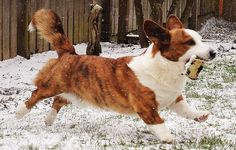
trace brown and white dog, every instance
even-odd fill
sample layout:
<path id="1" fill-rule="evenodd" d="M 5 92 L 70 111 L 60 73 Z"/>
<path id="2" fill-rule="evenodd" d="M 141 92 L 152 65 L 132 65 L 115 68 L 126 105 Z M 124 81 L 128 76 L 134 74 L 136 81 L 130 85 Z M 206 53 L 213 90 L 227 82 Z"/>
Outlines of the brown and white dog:
<path id="1" fill-rule="evenodd" d="M 208 118 L 209 112 L 192 110 L 183 98 L 182 94 L 186 81 L 186 76 L 182 75 L 185 69 L 186 62 L 194 55 L 205 60 L 210 60 L 214 58 L 216 54 L 212 49 L 201 41 L 201 36 L 193 30 L 185 29 L 179 19 L 175 16 L 170 16 L 167 22 L 167 29 L 150 20 L 144 21 L 144 31 L 152 43 L 142 55 L 131 57 L 124 57 L 116 59 L 95 56 L 77 55 L 73 46 L 65 35 L 62 27 L 62 23 L 56 13 L 47 9 L 41 9 L 35 13 L 29 27 L 30 31 L 37 29 L 43 38 L 49 41 L 58 54 L 58 58 L 50 60 L 40 71 L 35 80 L 36 90 L 32 92 L 32 96 L 25 102 L 18 106 L 16 113 L 16 118 L 21 118 L 30 111 L 35 104 L 43 99 L 55 96 L 51 112 L 47 115 L 45 123 L 51 126 L 62 106 L 71 103 L 86 103 L 91 104 L 100 108 L 108 109 L 125 114 L 137 114 L 160 139 L 161 141 L 171 143 L 174 139 L 164 123 L 164 120 L 160 117 L 159 112 L 161 109 L 167 107 L 181 116 L 186 118 L 193 119 L 199 122 L 204 121 Z"/>

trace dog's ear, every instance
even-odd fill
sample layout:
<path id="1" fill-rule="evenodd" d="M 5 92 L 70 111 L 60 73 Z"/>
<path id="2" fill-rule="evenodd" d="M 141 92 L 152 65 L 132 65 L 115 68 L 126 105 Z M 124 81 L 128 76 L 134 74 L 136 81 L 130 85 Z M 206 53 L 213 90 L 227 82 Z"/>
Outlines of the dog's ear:
<path id="1" fill-rule="evenodd" d="M 176 29 L 179 29 L 184 28 L 183 24 L 182 23 L 178 17 L 174 15 L 170 15 L 168 19 L 167 18 L 166 27 L 168 30 Z"/>
<path id="2" fill-rule="evenodd" d="M 155 44 L 159 44 L 160 46 L 162 45 L 166 45 L 170 43 L 170 35 L 168 30 L 162 27 L 155 22 L 151 20 L 145 20 L 144 23 L 144 31 L 147 37 Z"/>

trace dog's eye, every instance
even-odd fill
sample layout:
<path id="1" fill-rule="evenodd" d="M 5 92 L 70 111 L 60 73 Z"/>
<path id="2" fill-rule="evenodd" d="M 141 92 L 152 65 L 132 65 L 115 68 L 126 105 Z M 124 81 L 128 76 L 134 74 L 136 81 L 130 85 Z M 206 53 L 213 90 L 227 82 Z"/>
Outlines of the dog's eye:
<path id="1" fill-rule="evenodd" d="M 186 44 L 192 46 L 196 44 L 194 40 L 192 39 L 191 39 L 187 41 L 183 44 Z"/>

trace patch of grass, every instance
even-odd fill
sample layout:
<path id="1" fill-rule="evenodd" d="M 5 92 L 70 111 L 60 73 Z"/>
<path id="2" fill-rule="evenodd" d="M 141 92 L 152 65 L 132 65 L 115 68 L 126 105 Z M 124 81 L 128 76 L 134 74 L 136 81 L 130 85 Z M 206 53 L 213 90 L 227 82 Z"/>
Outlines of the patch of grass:
<path id="1" fill-rule="evenodd" d="M 102 134 L 99 134 L 98 138 L 102 140 L 106 140 L 107 139 L 107 135 L 104 133 L 100 133 Z"/>
<path id="2" fill-rule="evenodd" d="M 60 149 L 61 145 L 59 144 L 61 143 L 54 145 L 51 147 L 46 149 L 51 150 L 56 150 Z"/>
<path id="3" fill-rule="evenodd" d="M 224 86 L 220 83 L 211 83 L 209 82 L 208 84 L 209 88 L 214 89 L 222 89 L 223 87 Z"/>
<path id="4" fill-rule="evenodd" d="M 187 92 L 186 95 L 186 97 L 191 98 L 198 98 L 202 97 L 202 96 L 195 92 L 191 91 L 192 92 Z"/>
<path id="5" fill-rule="evenodd" d="M 38 150 L 40 149 L 32 144 L 31 145 L 27 145 L 23 147 L 19 148 L 21 149 L 34 150 Z"/>
<path id="6" fill-rule="evenodd" d="M 231 64 L 226 66 L 226 71 L 232 74 L 236 74 L 236 68 L 235 64 Z"/>
<path id="7" fill-rule="evenodd" d="M 226 144 L 225 143 L 221 138 L 214 137 L 210 138 L 208 137 L 204 137 L 204 139 L 203 137 L 199 143 L 199 147 L 205 149 L 212 149 L 216 147 L 217 146 L 222 147 Z"/>
<path id="8" fill-rule="evenodd" d="M 204 98 L 207 100 L 209 100 L 214 99 L 213 95 L 208 95 L 204 94 L 200 96 Z"/>
<path id="9" fill-rule="evenodd" d="M 227 145 L 228 144 L 221 139 L 222 138 L 216 137 L 203 137 L 199 142 L 191 141 L 186 142 L 184 143 L 173 145 L 172 149 L 176 150 L 189 149 L 200 149 L 205 150 L 220 149 L 224 149 Z"/>
<path id="10" fill-rule="evenodd" d="M 226 83 L 230 83 L 236 81 L 236 76 L 231 75 L 233 76 L 231 76 L 224 74 L 223 73 L 222 78 L 225 84 Z"/>

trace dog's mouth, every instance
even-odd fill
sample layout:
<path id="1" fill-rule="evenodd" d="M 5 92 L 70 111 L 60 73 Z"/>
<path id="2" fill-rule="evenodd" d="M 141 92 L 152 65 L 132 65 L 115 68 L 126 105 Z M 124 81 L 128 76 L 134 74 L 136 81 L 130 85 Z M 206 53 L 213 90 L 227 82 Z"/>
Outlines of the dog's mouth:
<path id="1" fill-rule="evenodd" d="M 198 56 L 197 55 L 195 59 L 198 59 L 204 61 L 209 61 L 206 59 L 202 58 Z M 187 64 L 190 60 L 192 58 L 186 59 L 188 60 L 184 63 Z"/>

